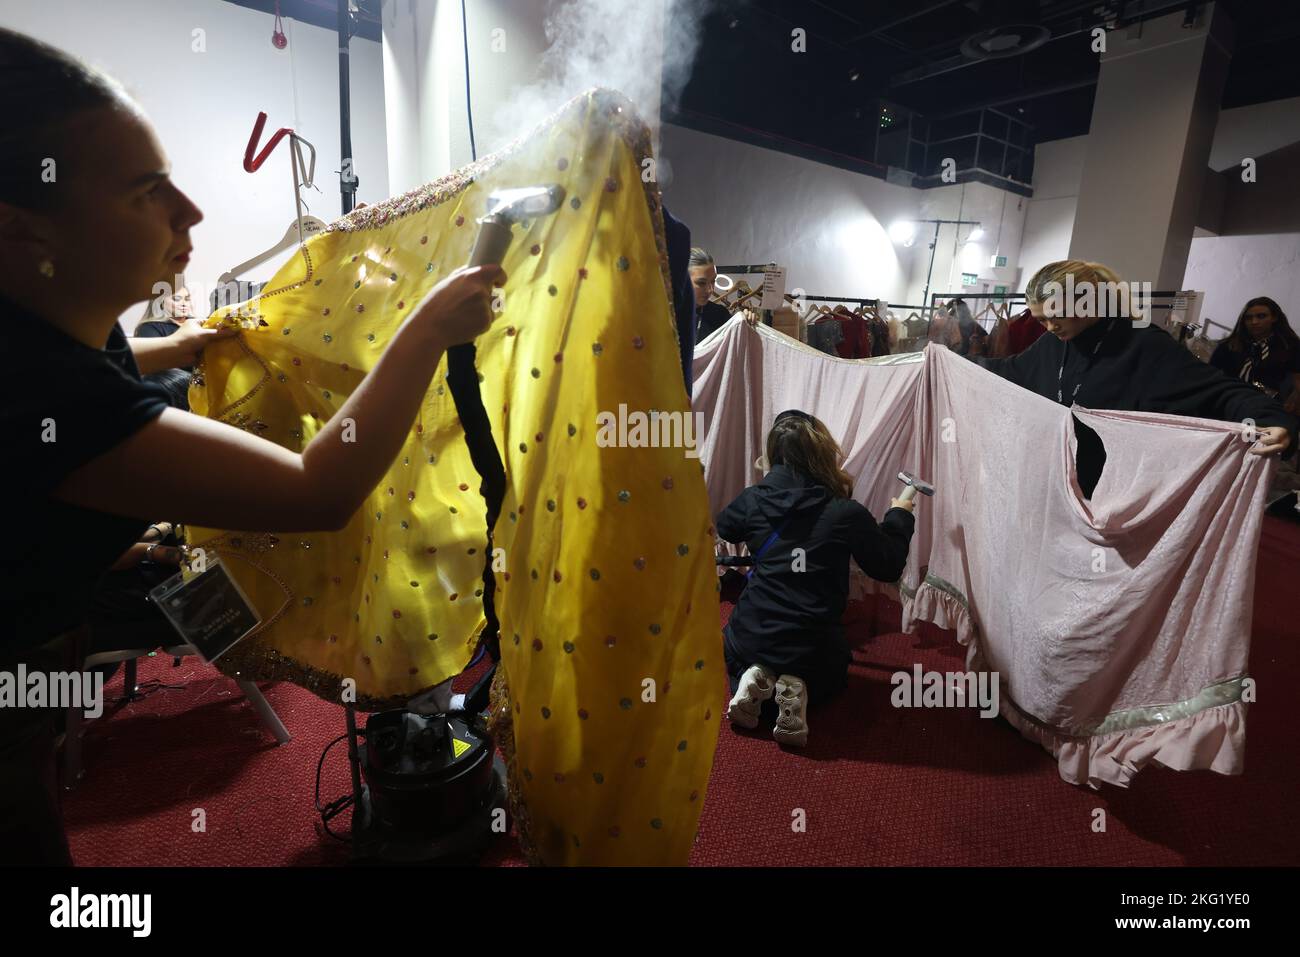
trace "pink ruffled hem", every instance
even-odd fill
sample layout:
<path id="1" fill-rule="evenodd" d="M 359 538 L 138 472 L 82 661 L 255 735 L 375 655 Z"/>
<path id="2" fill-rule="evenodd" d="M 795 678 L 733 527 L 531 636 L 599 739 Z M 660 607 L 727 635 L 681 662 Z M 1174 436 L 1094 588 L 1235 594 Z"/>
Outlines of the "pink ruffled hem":
<path id="1" fill-rule="evenodd" d="M 1000 714 L 1027 738 L 1040 744 L 1057 759 L 1060 777 L 1068 783 L 1098 788 L 1104 783 L 1127 788 L 1133 777 L 1150 763 L 1176 770 L 1209 770 L 1228 775 L 1240 774 L 1244 767 L 1245 733 L 1245 705 L 1241 700 L 1204 709 L 1185 717 L 1159 724 L 1087 737 L 1068 736 L 1043 726 L 1023 715 L 1004 692 L 1000 697 Z M 903 598 L 902 631 L 911 634 L 917 621 L 926 621 L 956 632 L 958 642 L 967 649 L 966 667 L 973 671 L 984 670 L 984 656 L 968 610 L 958 599 L 927 582 L 922 584 L 912 598 Z"/>

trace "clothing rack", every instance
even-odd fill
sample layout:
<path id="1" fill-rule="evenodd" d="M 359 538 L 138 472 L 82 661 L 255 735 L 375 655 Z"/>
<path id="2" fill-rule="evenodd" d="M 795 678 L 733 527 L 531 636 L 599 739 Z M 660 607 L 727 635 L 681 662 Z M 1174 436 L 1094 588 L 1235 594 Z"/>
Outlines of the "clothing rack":
<path id="1" fill-rule="evenodd" d="M 806 294 L 795 298 L 799 300 L 822 302 L 854 303 L 861 306 L 874 305 L 879 302 L 879 298 L 867 298 L 847 296 L 806 295 Z M 764 273 L 769 267 L 777 263 L 759 264 L 721 265 L 716 267 L 720 274 L 734 274 L 743 275 Z M 925 307 L 906 304 L 888 303 L 889 308 L 910 309 L 921 309 Z"/>
<path id="2" fill-rule="evenodd" d="M 931 294 L 931 300 L 928 308 L 932 311 L 938 307 L 938 300 L 943 299 L 949 300 L 954 299 L 972 300 L 995 299 L 1006 302 L 1022 302 L 1027 301 L 1024 293 L 979 293 L 957 292 L 937 292 Z M 1167 299 L 1171 300 L 1178 296 L 1179 292 L 1161 292 L 1157 291 L 1151 293 L 1152 299 Z M 1172 302 L 1160 303 L 1152 301 L 1151 307 L 1166 309 L 1172 308 Z"/>
<path id="3" fill-rule="evenodd" d="M 1028 302 L 1024 293 L 968 293 L 964 292 L 952 293 L 936 292 L 931 295 L 931 303 L 926 311 L 932 314 L 940 299 L 952 299 L 977 300 L 994 299 L 1009 303 Z M 1194 325 L 1188 325 L 1182 331 L 1183 340 L 1191 338 L 1207 327 L 1212 326 L 1223 330 L 1228 333 L 1232 332 L 1233 326 L 1226 326 L 1207 317 L 1201 317 L 1200 322 Z M 1150 308 L 1168 310 L 1173 308 L 1173 302 L 1181 292 L 1152 291 Z M 1163 302 L 1155 301 L 1160 299 L 1167 300 Z"/>
<path id="4" fill-rule="evenodd" d="M 797 297 L 801 300 L 820 302 L 855 303 L 861 306 L 875 305 L 881 301 L 877 298 L 865 298 L 841 296 L 806 295 Z M 918 305 L 894 303 L 890 302 L 885 304 L 892 310 L 907 309 L 917 310 L 925 308 Z"/>

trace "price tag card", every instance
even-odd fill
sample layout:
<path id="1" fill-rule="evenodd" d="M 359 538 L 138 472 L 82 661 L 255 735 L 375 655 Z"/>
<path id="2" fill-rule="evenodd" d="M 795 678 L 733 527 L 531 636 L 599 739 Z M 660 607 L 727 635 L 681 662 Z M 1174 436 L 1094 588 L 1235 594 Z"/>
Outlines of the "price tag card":
<path id="1" fill-rule="evenodd" d="M 786 288 L 786 268 L 774 265 L 769 265 L 764 273 L 760 308 L 766 310 L 778 310 L 784 307 L 784 296 Z"/>
<path id="2" fill-rule="evenodd" d="M 255 629 L 262 621 L 219 559 L 209 558 L 201 571 L 184 570 L 151 590 L 150 597 L 181 636 L 206 662 L 212 662 Z"/>

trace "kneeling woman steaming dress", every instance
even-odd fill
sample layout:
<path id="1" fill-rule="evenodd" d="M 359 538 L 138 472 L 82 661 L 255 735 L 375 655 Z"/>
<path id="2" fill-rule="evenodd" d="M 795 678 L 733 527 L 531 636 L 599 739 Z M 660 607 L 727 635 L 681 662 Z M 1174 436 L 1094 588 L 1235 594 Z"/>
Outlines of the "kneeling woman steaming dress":
<path id="1" fill-rule="evenodd" d="M 914 525 L 910 503 L 895 499 L 879 525 L 865 507 L 851 498 L 852 480 L 840 467 L 842 451 L 821 421 L 799 410 L 779 414 L 766 440 L 766 453 L 771 469 L 762 482 L 747 489 L 720 513 L 716 525 L 719 536 L 732 543 L 746 542 L 756 558 L 754 571 L 724 632 L 726 663 L 734 696 L 728 714 L 733 722 L 745 727 L 756 727 L 762 702 L 776 695 L 779 712 L 773 736 L 781 743 L 803 745 L 807 739 L 806 707 L 809 700 L 820 703 L 845 688 L 850 654 L 840 621 L 847 602 L 850 556 L 870 577 L 887 582 L 897 581 L 905 566 Z"/>

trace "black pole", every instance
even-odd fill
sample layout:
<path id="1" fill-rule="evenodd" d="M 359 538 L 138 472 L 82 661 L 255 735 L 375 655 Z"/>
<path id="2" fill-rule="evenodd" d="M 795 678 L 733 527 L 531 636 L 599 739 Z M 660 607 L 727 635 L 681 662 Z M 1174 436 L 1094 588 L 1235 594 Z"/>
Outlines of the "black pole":
<path id="1" fill-rule="evenodd" d="M 355 704 L 345 703 L 345 714 L 353 800 L 353 811 L 352 824 L 354 835 L 368 824 L 363 796 L 358 745 L 358 732 L 355 714 Z"/>
<path id="2" fill-rule="evenodd" d="M 931 251 L 926 283 L 922 299 L 923 303 L 927 301 L 930 287 L 933 267 L 941 223 L 941 221 L 936 221 L 935 226 L 935 236 L 930 248 Z"/>
<path id="3" fill-rule="evenodd" d="M 350 75 L 349 44 L 351 31 L 349 0 L 338 0 L 338 16 L 337 21 L 339 60 L 339 91 L 341 164 L 340 180 L 342 212 L 345 216 L 354 209 L 357 180 L 353 166 L 352 150 L 350 132 Z"/>

